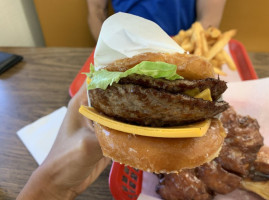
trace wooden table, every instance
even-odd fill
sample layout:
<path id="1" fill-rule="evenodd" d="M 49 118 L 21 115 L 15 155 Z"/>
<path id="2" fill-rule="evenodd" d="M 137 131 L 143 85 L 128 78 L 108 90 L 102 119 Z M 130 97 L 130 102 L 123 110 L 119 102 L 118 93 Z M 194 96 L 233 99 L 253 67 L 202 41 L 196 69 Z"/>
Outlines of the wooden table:
<path id="1" fill-rule="evenodd" d="M 66 106 L 70 98 L 68 91 L 70 84 L 93 49 L 87 48 L 0 48 L 1 51 L 18 54 L 23 56 L 24 60 L 20 63 L 0 76 L 0 172 L 0 200 L 15 199 L 33 171 L 38 165 L 25 147 L 16 135 L 17 131 L 26 125 L 53 111 L 62 106 Z M 100 199 L 112 199 L 108 186 L 109 166 L 101 175 L 98 180 L 81 195 L 77 199 L 85 199 L 89 200 Z M 259 77 L 269 77 L 269 53 L 248 53 L 251 59 Z"/>

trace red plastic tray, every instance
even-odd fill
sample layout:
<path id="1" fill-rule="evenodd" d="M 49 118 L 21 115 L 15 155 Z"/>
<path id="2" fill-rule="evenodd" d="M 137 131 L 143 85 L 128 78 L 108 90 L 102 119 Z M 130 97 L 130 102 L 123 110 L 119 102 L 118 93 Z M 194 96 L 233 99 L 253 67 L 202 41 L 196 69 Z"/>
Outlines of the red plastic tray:
<path id="1" fill-rule="evenodd" d="M 259 79 L 258 78 L 258 77 L 253 66 L 245 48 L 244 48 L 243 44 L 236 40 L 232 39 L 229 43 L 229 49 L 232 57 L 237 67 L 237 70 L 239 74 L 242 81 L 247 80 Z"/>
<path id="2" fill-rule="evenodd" d="M 133 200 L 137 199 L 141 191 L 143 175 L 143 171 L 132 168 L 116 162 L 113 162 L 110 173 L 109 180 L 109 184 L 111 192 L 113 196 L 116 200 Z M 232 57 L 237 67 L 238 72 L 242 81 L 247 80 L 258 79 L 257 75 L 249 58 L 247 52 L 244 47 L 239 41 L 235 40 L 230 40 L 229 45 L 229 49 Z M 70 96 L 73 97 L 82 85 L 85 80 L 86 76 L 80 73 L 85 72 L 89 72 L 90 63 L 94 64 L 94 51 L 92 53 L 83 66 L 70 86 L 69 91 Z"/>
<path id="3" fill-rule="evenodd" d="M 113 162 L 110 172 L 109 180 L 109 184 L 110 190 L 115 200 L 134 200 L 138 198 L 138 196 L 141 192 L 143 175 L 143 171 L 134 169 L 134 168 L 127 166 L 123 166 L 125 165 L 115 162 Z"/>
<path id="4" fill-rule="evenodd" d="M 86 78 L 86 75 L 81 73 L 85 72 L 89 72 L 90 68 L 90 64 L 94 64 L 94 49 L 91 54 L 86 61 L 83 66 L 78 73 L 75 78 L 72 82 L 69 88 L 69 93 L 72 98 L 78 91 L 84 82 Z"/>

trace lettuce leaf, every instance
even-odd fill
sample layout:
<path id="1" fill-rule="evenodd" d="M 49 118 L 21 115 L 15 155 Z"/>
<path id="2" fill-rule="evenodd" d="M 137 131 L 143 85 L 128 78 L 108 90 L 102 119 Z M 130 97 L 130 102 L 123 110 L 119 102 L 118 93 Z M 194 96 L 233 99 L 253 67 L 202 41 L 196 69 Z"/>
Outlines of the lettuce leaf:
<path id="1" fill-rule="evenodd" d="M 132 74 L 136 74 L 149 76 L 153 78 L 163 78 L 169 80 L 183 79 L 184 78 L 176 73 L 177 67 L 176 65 L 170 64 L 164 62 L 160 62 L 142 61 L 142 62 L 138 64 L 132 68 L 124 72 L 113 72 L 102 69 L 96 72 L 93 65 L 90 66 L 90 73 L 85 73 L 91 80 L 90 84 L 88 86 L 88 90 L 97 89 L 95 88 L 100 88 L 104 90 L 110 85 L 110 86 L 114 83 L 118 83 L 119 80 Z"/>

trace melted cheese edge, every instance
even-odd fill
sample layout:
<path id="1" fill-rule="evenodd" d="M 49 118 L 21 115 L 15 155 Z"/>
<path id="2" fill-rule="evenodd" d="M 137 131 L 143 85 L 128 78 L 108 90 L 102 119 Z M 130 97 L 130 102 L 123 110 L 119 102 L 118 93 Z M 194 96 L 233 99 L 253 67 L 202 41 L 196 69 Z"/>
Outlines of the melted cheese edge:
<path id="1" fill-rule="evenodd" d="M 210 119 L 200 122 L 195 123 L 188 125 L 172 127 L 149 127 L 133 125 L 121 122 L 113 119 L 107 116 L 101 114 L 93 108 L 87 106 L 81 105 L 79 112 L 87 118 L 96 122 L 104 126 L 120 131 L 137 135 L 153 137 L 170 138 L 183 138 L 198 137 L 202 137 L 207 131 L 210 125 L 211 121 Z M 210 89 L 205 89 L 205 90 L 194 96 L 194 98 L 201 98 L 205 100 L 212 101 Z"/>

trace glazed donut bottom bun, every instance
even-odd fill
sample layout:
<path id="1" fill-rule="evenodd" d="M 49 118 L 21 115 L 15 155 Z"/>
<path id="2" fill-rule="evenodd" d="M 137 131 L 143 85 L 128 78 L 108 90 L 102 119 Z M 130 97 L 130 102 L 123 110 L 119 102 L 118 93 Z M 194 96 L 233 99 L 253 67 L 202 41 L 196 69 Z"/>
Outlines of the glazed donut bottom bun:
<path id="1" fill-rule="evenodd" d="M 138 169 L 145 171 L 157 173 L 175 173 L 183 169 L 187 169 L 194 168 L 212 160 L 217 157 L 220 151 L 226 135 L 221 123 L 218 119 L 212 119 L 210 127 L 207 132 L 203 137 L 195 138 L 166 138 L 148 137 L 130 134 L 111 129 L 103 126 L 95 122 L 95 131 L 103 152 L 103 155 L 110 158 L 115 161 L 132 167 Z"/>

